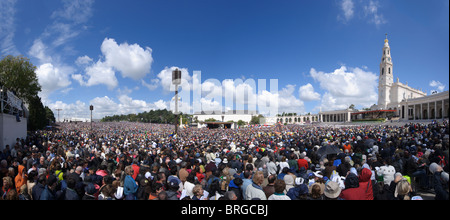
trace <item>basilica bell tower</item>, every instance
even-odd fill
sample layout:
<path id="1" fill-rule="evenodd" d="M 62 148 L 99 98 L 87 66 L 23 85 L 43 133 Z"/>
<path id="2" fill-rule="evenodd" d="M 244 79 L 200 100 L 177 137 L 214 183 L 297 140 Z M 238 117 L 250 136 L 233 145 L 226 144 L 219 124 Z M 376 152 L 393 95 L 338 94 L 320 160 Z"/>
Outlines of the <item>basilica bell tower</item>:
<path id="1" fill-rule="evenodd" d="M 391 89 L 394 82 L 393 77 L 393 64 L 391 56 L 389 43 L 388 42 L 387 35 L 386 33 L 386 38 L 384 41 L 383 53 L 380 65 L 379 83 L 378 88 L 378 108 L 381 109 L 386 109 L 388 104 L 391 102 L 390 97 Z"/>

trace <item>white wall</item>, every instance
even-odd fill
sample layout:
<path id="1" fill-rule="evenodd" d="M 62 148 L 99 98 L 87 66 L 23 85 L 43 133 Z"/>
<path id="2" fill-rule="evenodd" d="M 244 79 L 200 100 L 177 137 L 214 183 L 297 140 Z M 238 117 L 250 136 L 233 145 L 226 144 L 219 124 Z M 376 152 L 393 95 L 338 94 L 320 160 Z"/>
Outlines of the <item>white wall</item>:
<path id="1" fill-rule="evenodd" d="M 11 150 L 16 142 L 16 138 L 21 138 L 25 139 L 27 135 L 27 118 L 20 118 L 21 122 L 17 122 L 16 120 L 16 116 L 7 114 L 0 114 L 0 149 L 2 150 L 4 149 L 6 145 L 10 145 Z"/>
<path id="2" fill-rule="evenodd" d="M 393 86 L 391 91 L 390 102 L 388 105 L 391 104 L 391 106 L 396 105 L 398 106 L 401 101 L 405 98 L 408 99 L 412 99 L 416 98 L 425 97 L 426 95 L 425 93 L 412 88 L 404 84 L 400 83 L 395 83 Z"/>
<path id="3" fill-rule="evenodd" d="M 225 114 L 224 117 L 224 122 L 232 121 L 237 122 L 240 120 L 241 120 L 248 123 L 249 122 L 251 121 L 252 115 L 245 115 L 231 114 L 229 115 Z M 218 121 L 222 122 L 222 115 L 218 114 L 214 114 L 216 115 L 194 115 L 194 117 L 197 117 L 198 121 L 204 121 L 208 119 L 213 118 Z"/>

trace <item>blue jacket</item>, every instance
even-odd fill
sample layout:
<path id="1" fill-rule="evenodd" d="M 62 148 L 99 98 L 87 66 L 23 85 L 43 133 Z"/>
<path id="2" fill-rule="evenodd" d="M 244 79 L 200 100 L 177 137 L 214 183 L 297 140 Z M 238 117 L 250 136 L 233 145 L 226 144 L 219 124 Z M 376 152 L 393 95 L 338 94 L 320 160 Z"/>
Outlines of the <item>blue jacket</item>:
<path id="1" fill-rule="evenodd" d="M 293 200 L 298 200 L 301 194 L 302 195 L 307 195 L 309 192 L 308 188 L 306 184 L 301 184 L 300 186 L 296 186 L 292 188 L 288 191 L 286 195 Z"/>
<path id="2" fill-rule="evenodd" d="M 234 179 L 230 181 L 229 186 L 229 191 L 233 191 L 237 197 L 239 201 L 243 199 L 242 190 L 241 188 L 234 183 Z"/>
<path id="3" fill-rule="evenodd" d="M 40 200 L 40 197 L 45 188 L 45 186 L 40 183 L 36 183 L 34 187 L 32 189 L 32 195 L 31 195 L 33 200 Z"/>
<path id="4" fill-rule="evenodd" d="M 49 186 L 45 186 L 45 188 L 40 196 L 40 200 L 56 200 L 56 197 L 55 192 L 54 192 L 47 187 Z"/>
<path id="5" fill-rule="evenodd" d="M 137 192 L 138 188 L 138 186 L 133 178 L 129 175 L 127 175 L 124 180 L 124 195 L 127 196 L 131 194 L 133 195 Z"/>

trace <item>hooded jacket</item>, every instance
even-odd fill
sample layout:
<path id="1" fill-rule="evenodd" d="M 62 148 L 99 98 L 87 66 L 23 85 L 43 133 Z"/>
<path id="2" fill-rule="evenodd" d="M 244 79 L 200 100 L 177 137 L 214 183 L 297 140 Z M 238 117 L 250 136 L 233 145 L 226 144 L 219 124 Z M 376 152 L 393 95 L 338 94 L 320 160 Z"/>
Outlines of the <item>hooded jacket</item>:
<path id="1" fill-rule="evenodd" d="M 306 195 L 309 193 L 308 186 L 306 184 L 302 184 L 294 187 L 289 190 L 286 195 L 292 200 L 299 200 L 299 199 L 301 195 Z"/>
<path id="2" fill-rule="evenodd" d="M 19 194 L 20 190 L 20 189 L 22 185 L 26 184 L 27 179 L 26 175 L 23 179 L 22 175 L 23 177 L 25 167 L 23 165 L 19 165 L 18 168 L 18 173 L 15 178 L 15 182 L 16 190 Z"/>
<path id="3" fill-rule="evenodd" d="M 234 180 L 235 179 L 231 180 L 228 186 L 229 191 L 233 191 L 238 199 L 238 200 L 242 200 L 243 199 L 242 195 L 242 191 L 241 191 L 240 187 L 235 184 Z"/>
<path id="4" fill-rule="evenodd" d="M 359 176 L 359 189 L 363 191 L 365 196 L 365 200 L 372 200 L 374 199 L 373 194 L 373 184 L 371 180 L 372 172 L 370 169 L 364 168 L 363 168 L 360 175 Z"/>
<path id="5" fill-rule="evenodd" d="M 125 178 L 124 183 L 124 194 L 125 196 L 129 196 L 130 199 L 133 198 L 135 199 L 135 193 L 137 192 L 138 186 L 135 181 L 131 176 L 127 175 Z"/>
<path id="6" fill-rule="evenodd" d="M 363 188 L 360 188 L 359 180 L 357 175 L 353 173 L 349 173 L 344 182 L 345 186 L 345 190 L 342 190 L 340 197 L 346 200 L 364 200 L 366 199 L 365 192 Z"/>

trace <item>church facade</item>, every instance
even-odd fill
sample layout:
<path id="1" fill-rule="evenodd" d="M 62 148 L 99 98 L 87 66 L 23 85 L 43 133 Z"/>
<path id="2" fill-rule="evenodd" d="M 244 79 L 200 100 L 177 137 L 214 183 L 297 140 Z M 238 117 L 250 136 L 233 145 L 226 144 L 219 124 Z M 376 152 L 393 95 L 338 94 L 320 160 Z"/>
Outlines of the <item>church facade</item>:
<path id="1" fill-rule="evenodd" d="M 394 117 L 400 120 L 424 120 L 449 118 L 449 91 L 428 95 L 420 89 L 416 89 L 409 86 L 408 83 L 401 83 L 398 76 L 394 82 L 394 66 L 389 41 L 386 37 L 382 51 L 382 55 L 380 65 L 378 88 L 378 100 L 377 104 L 372 106 L 368 112 L 382 113 L 388 111 L 393 113 Z M 349 115 L 357 115 L 363 113 L 350 109 L 339 110 L 323 112 L 319 112 L 319 121 L 324 122 L 349 122 L 353 119 Z"/>
<path id="2" fill-rule="evenodd" d="M 380 65 L 380 69 L 378 89 L 378 101 L 376 109 L 381 110 L 396 110 L 400 107 L 400 103 L 405 100 L 410 99 L 425 97 L 428 95 L 425 92 L 411 87 L 406 84 L 400 83 L 398 77 L 394 83 L 394 76 L 393 61 L 391 55 L 391 49 L 388 42 L 387 37 L 384 42 L 383 52 Z"/>
<path id="3" fill-rule="evenodd" d="M 380 65 L 380 70 L 378 90 L 378 104 L 375 106 L 376 110 L 395 110 L 395 115 L 399 117 L 402 120 L 419 120 L 438 119 L 449 118 L 449 91 L 445 91 L 440 93 L 429 95 L 419 89 L 415 89 L 400 82 L 398 77 L 394 83 L 394 78 L 393 63 L 391 55 L 391 50 L 388 39 L 386 37 L 383 49 L 383 53 Z"/>

